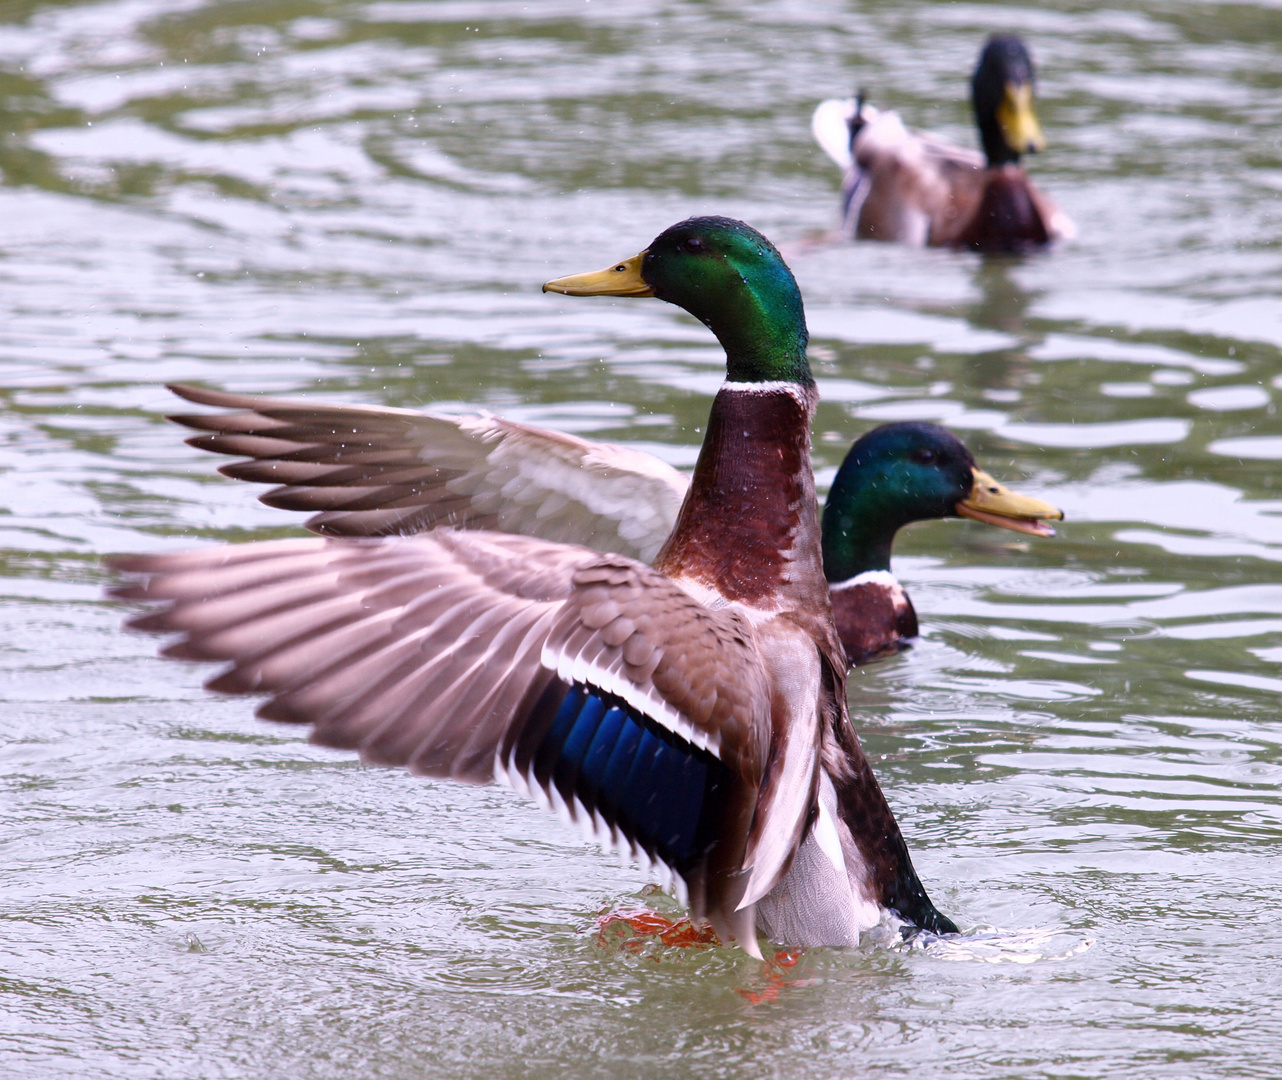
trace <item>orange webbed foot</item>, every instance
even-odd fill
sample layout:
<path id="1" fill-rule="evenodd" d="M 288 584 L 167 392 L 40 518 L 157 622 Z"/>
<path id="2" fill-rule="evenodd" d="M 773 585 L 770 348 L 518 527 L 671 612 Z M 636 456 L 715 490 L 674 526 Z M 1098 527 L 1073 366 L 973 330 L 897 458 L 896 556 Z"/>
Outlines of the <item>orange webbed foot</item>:
<path id="1" fill-rule="evenodd" d="M 783 978 L 783 970 L 795 967 L 803 953 L 803 948 L 777 951 L 772 958 L 766 962 L 762 975 L 762 983 L 758 987 L 737 989 L 737 993 L 752 1005 L 756 1005 L 777 1000 L 785 987 L 806 985 L 810 979 L 792 980 Z"/>
<path id="2" fill-rule="evenodd" d="M 601 913 L 597 919 L 597 943 L 604 947 L 615 943 L 629 952 L 638 953 L 653 944 L 678 948 L 706 949 L 722 944 L 711 927 L 697 925 L 686 917 L 671 919 L 648 909 L 616 909 Z"/>

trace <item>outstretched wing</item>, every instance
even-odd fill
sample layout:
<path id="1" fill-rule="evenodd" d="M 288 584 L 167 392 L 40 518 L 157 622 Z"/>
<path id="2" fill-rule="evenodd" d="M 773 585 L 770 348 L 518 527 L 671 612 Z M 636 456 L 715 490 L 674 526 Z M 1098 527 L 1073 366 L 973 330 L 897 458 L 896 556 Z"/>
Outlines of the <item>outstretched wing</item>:
<path id="1" fill-rule="evenodd" d="M 270 506 L 313 513 L 306 527 L 321 534 L 355 536 L 406 535 L 444 524 L 471 529 L 488 529 L 587 546 L 651 562 L 674 525 L 689 482 L 681 473 L 649 454 L 617 445 L 598 443 L 484 414 L 448 417 L 397 409 L 316 405 L 212 391 L 188 386 L 170 386 L 175 393 L 192 402 L 238 411 L 172 416 L 177 423 L 208 433 L 186 440 L 194 447 L 252 459 L 225 466 L 220 471 L 233 478 L 278 485 L 260 498 Z"/>
<path id="2" fill-rule="evenodd" d="M 843 170 L 849 170 L 853 163 L 851 148 L 852 131 L 850 125 L 858 110 L 858 103 L 855 98 L 845 99 L 830 99 L 820 102 L 812 115 L 811 127 L 813 137 L 826 154 Z"/>
<path id="3" fill-rule="evenodd" d="M 842 196 L 842 213 L 843 229 L 853 237 L 856 231 L 862 207 L 870 189 L 871 177 L 858 163 L 852 149 L 857 127 L 861 131 L 870 119 L 875 120 L 878 114 L 876 109 L 851 98 L 825 100 L 818 105 L 812 117 L 812 133 L 820 146 L 836 164 L 843 169 Z"/>
<path id="4" fill-rule="evenodd" d="M 771 694 L 752 627 L 738 614 L 705 608 L 656 570 L 618 556 L 497 533 L 442 531 L 412 538 L 284 541 L 218 547 L 179 554 L 115 558 L 114 568 L 142 577 L 114 591 L 121 598 L 162 604 L 131 623 L 138 629 L 181 636 L 164 651 L 173 658 L 231 661 L 208 685 L 218 692 L 268 694 L 259 716 L 311 725 L 314 743 L 360 751 L 363 760 L 471 782 L 501 779 L 565 814 L 607 844 L 670 868 L 686 885 L 694 911 L 741 940 L 751 929 L 735 914 L 747 837 L 770 750 Z"/>
<path id="5" fill-rule="evenodd" d="M 974 149 L 958 145 L 932 133 L 914 129 L 910 132 L 918 141 L 923 153 L 936 167 L 949 176 L 960 174 L 969 175 L 983 172 L 987 164 L 982 153 Z"/>
<path id="6" fill-rule="evenodd" d="M 819 104 L 812 119 L 812 131 L 822 147 L 843 169 L 843 226 L 851 236 L 900 241 L 916 244 L 939 243 L 954 220 L 968 221 L 974 215 L 983 187 L 985 160 L 977 151 L 955 145 L 929 133 L 908 129 L 894 111 L 880 110 L 852 99 L 833 99 Z"/>

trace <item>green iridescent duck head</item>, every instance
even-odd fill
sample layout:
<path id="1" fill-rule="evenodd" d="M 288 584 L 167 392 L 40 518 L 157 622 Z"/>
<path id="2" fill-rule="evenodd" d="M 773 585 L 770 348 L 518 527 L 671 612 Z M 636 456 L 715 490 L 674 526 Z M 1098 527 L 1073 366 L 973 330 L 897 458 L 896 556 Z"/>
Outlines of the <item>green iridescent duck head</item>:
<path id="1" fill-rule="evenodd" d="M 971 452 L 956 436 L 936 424 L 908 422 L 883 425 L 861 436 L 850 449 L 832 485 L 823 514 L 822 535 L 825 574 L 830 582 L 844 581 L 868 570 L 889 570 L 892 543 L 899 528 L 914 521 L 964 515 L 1002 527 L 1040 536 L 1055 535 L 1047 519 L 1062 519 L 1063 512 L 1047 503 L 1009 491 L 977 466 Z"/>
<path id="2" fill-rule="evenodd" d="M 1045 139 L 1033 107 L 1034 75 L 1032 60 L 1023 42 L 1016 36 L 994 35 L 985 45 L 972 80 L 972 103 L 985 154 L 990 167 L 1017 163 L 1022 154 L 1037 152 L 1045 148 Z"/>
<path id="3" fill-rule="evenodd" d="M 697 217 L 678 223 L 657 236 L 644 251 L 605 270 L 556 279 L 545 284 L 543 290 L 577 296 L 653 296 L 684 308 L 712 330 L 727 353 L 727 379 L 733 382 L 788 381 L 810 386 L 813 381 L 806 357 L 807 333 L 799 286 L 777 249 L 761 234 L 741 221 L 720 217 Z"/>

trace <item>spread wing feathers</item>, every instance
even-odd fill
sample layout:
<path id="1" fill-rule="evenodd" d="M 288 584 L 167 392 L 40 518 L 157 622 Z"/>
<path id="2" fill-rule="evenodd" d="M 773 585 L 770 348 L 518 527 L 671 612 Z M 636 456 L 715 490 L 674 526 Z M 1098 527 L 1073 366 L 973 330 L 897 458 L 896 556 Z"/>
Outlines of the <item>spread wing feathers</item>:
<path id="1" fill-rule="evenodd" d="M 187 440 L 200 449 L 250 458 L 219 470 L 234 478 L 279 485 L 261 497 L 270 506 L 313 513 L 307 528 L 326 535 L 406 535 L 444 524 L 473 529 L 490 529 L 592 547 L 651 562 L 674 525 L 689 482 L 682 474 L 649 454 L 617 445 L 597 443 L 484 414 L 450 417 L 396 409 L 306 404 L 172 385 L 173 392 L 192 402 L 237 411 L 173 416 L 174 421 L 206 433 Z"/>
<path id="2" fill-rule="evenodd" d="M 863 122 L 852 147 L 852 160 L 866 168 L 883 159 L 895 157 L 910 161 L 917 167 L 924 165 L 949 174 L 957 173 L 982 172 L 986 166 L 984 156 L 978 151 L 957 145 L 931 133 L 909 128 L 904 125 L 898 113 L 890 110 L 879 110 L 865 103 L 859 116 Z M 850 117 L 854 115 L 855 101 L 839 103 L 847 107 Z"/>
<path id="3" fill-rule="evenodd" d="M 984 159 L 980 154 L 949 143 L 934 136 L 907 129 L 895 112 L 881 112 L 865 123 L 853 147 L 857 169 L 865 176 L 867 189 L 858 218 L 847 218 L 847 224 L 858 229 L 859 235 L 901 240 L 919 245 L 938 241 L 936 234 L 953 222 L 970 220 L 982 194 L 984 179 Z"/>
<path id="4" fill-rule="evenodd" d="M 746 841 L 771 750 L 773 695 L 754 628 L 737 613 L 705 608 L 658 571 L 619 556 L 498 533 L 440 531 L 410 538 L 279 541 L 114 559 L 113 566 L 140 579 L 116 588 L 118 598 L 160 604 L 131 622 L 137 629 L 180 636 L 165 654 L 183 659 L 231 661 L 208 685 L 213 691 L 269 695 L 259 716 L 313 725 L 312 742 L 359 751 L 365 760 L 474 783 L 500 778 L 563 812 L 609 844 L 668 866 L 685 880 L 693 908 L 741 939 L 747 931 L 733 915 L 741 894 Z"/>
<path id="5" fill-rule="evenodd" d="M 852 166 L 850 121 L 856 116 L 857 100 L 852 99 L 829 99 L 819 103 L 812 116 L 812 134 L 821 148 L 844 171 Z M 865 112 L 871 111 L 865 105 Z"/>
<path id="6" fill-rule="evenodd" d="M 853 234 L 856 229 L 862 207 L 870 189 L 872 177 L 857 163 L 852 151 L 854 135 L 853 125 L 858 117 L 860 121 L 875 120 L 878 114 L 876 109 L 866 105 L 861 110 L 857 99 L 831 99 L 821 102 L 812 116 L 812 133 L 822 149 L 843 171 L 842 196 L 842 215 L 844 228 Z"/>
<path id="7" fill-rule="evenodd" d="M 858 106 L 854 99 L 821 102 L 811 123 L 820 146 L 846 171 L 843 183 L 843 218 L 848 231 L 863 237 L 900 240 L 921 244 L 954 219 L 969 220 L 982 194 L 986 164 L 981 153 L 950 143 L 934 135 L 906 128 L 897 113 L 863 105 L 859 113 L 861 124 L 852 143 L 849 126 Z M 836 152 L 841 127 L 845 127 L 846 148 L 843 154 Z"/>

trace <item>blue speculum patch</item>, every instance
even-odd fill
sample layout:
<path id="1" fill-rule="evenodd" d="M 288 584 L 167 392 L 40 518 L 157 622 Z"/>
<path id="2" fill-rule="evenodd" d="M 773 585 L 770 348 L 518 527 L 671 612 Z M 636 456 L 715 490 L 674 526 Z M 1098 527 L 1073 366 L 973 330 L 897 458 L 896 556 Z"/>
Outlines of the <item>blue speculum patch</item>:
<path id="1" fill-rule="evenodd" d="M 696 748 L 618 698 L 581 684 L 554 683 L 543 697 L 535 714 L 556 711 L 531 756 L 538 781 L 553 784 L 567 804 L 575 798 L 648 852 L 680 872 L 691 868 L 713 845 L 730 778 L 727 770 L 715 756 Z M 558 705 L 552 695 L 562 694 Z"/>

